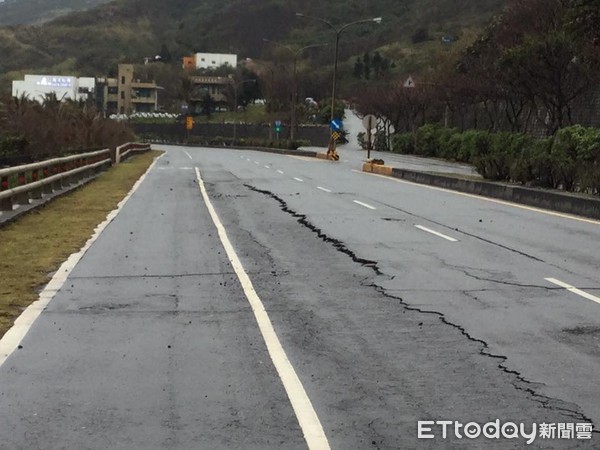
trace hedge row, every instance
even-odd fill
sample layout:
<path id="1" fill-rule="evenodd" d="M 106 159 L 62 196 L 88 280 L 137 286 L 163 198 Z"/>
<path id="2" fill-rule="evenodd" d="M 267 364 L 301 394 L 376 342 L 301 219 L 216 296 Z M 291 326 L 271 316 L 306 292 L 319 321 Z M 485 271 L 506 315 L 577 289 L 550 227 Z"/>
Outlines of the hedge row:
<path id="1" fill-rule="evenodd" d="M 600 194 L 600 129 L 583 127 L 578 125 L 561 129 L 553 138 L 535 139 L 528 135 L 503 132 L 497 133 L 473 130 L 464 132 L 435 125 L 425 125 L 413 133 L 394 135 L 392 152 L 440 158 L 473 164 L 485 179 L 518 182 L 524 184 L 582 192 Z"/>

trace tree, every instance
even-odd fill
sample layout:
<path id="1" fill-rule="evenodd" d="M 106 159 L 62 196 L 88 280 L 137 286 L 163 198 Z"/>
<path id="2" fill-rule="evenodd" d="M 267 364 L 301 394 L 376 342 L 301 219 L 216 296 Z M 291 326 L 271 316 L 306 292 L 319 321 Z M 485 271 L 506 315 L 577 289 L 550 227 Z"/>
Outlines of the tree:
<path id="1" fill-rule="evenodd" d="M 207 118 L 210 118 L 212 113 L 213 113 L 216 105 L 214 100 L 212 96 L 207 92 L 208 93 L 205 93 L 201 100 L 201 112 L 207 116 Z"/>
<path id="2" fill-rule="evenodd" d="M 427 28 L 426 28 L 420 27 L 422 28 L 418 28 L 412 36 L 412 42 L 415 44 L 423 42 L 429 40 L 429 36 Z"/>
<path id="3" fill-rule="evenodd" d="M 370 78 L 371 71 L 372 67 L 371 62 L 371 58 L 368 52 L 364 54 L 363 60 L 363 64 L 364 68 L 363 67 L 364 78 L 367 80 L 371 79 Z"/>
<path id="4" fill-rule="evenodd" d="M 362 61 L 360 55 L 356 60 L 354 67 L 353 74 L 354 78 L 360 79 L 363 77 L 364 69 L 364 65 Z"/>
<path id="5" fill-rule="evenodd" d="M 164 63 L 169 63 L 172 61 L 172 57 L 170 52 L 166 44 L 163 43 L 159 54 L 160 60 Z"/>

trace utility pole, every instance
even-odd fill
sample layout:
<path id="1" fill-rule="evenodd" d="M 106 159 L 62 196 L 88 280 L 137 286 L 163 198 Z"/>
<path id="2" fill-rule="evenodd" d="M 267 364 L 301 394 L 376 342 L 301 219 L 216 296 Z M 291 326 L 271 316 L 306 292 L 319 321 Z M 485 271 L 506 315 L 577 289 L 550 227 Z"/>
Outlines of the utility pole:
<path id="1" fill-rule="evenodd" d="M 341 35 L 343 31 L 352 26 L 365 23 L 372 23 L 380 24 L 382 20 L 381 17 L 359 20 L 337 27 L 327 20 L 321 18 L 308 15 L 301 13 L 296 13 L 296 16 L 309 19 L 316 20 L 325 24 L 335 32 L 336 39 L 335 41 L 334 64 L 332 89 L 331 120 L 332 122 L 335 118 L 335 113 L 334 115 L 337 84 L 337 72 L 339 53 L 339 44 Z M 336 150 L 336 140 L 331 136 L 329 143 L 328 154 L 331 158 L 336 160 L 339 159 Z"/>

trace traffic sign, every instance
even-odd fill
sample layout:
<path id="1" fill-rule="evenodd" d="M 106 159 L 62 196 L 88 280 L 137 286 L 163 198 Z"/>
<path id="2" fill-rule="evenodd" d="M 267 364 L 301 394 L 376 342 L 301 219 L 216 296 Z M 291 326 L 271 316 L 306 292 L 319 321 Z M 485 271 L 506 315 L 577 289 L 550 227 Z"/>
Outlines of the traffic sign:
<path id="1" fill-rule="evenodd" d="M 374 115 L 370 114 L 364 117 L 362 122 L 365 129 L 368 130 L 374 130 L 376 127 L 377 123 L 377 119 Z"/>
<path id="2" fill-rule="evenodd" d="M 339 140 L 340 136 L 341 138 L 341 133 L 340 133 L 336 131 L 334 131 L 331 136 L 332 136 L 332 137 L 335 141 Z"/>
<path id="3" fill-rule="evenodd" d="M 276 120 L 275 122 L 274 120 L 274 128 L 277 133 L 280 133 L 282 130 L 282 122 L 280 120 Z"/>
<path id="4" fill-rule="evenodd" d="M 332 119 L 330 123 L 330 128 L 334 131 L 341 131 L 343 128 L 343 124 L 342 120 L 338 119 Z"/>
<path id="5" fill-rule="evenodd" d="M 412 76 L 409 75 L 409 76 L 404 83 L 403 87 L 404 86 L 406 88 L 415 88 L 415 84 L 413 78 L 412 80 Z"/>

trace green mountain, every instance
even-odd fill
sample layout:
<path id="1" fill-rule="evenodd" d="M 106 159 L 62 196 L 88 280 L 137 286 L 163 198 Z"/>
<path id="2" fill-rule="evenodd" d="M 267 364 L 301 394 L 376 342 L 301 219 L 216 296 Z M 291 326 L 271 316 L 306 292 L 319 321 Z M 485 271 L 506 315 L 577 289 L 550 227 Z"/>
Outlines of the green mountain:
<path id="1" fill-rule="evenodd" d="M 111 0 L 0 0 L 0 26 L 29 24 L 33 24 L 46 22 L 74 11 L 79 11 L 89 9 Z"/>
<path id="2" fill-rule="evenodd" d="M 117 0 L 86 11 L 73 13 L 41 25 L 0 28 L 0 75 L 5 81 L 27 72 L 69 73 L 92 76 L 106 74 L 114 70 L 118 62 L 141 63 L 144 57 L 153 57 L 166 49 L 175 58 L 197 51 L 238 53 L 239 57 L 259 58 L 265 54 L 266 48 L 263 38 L 291 44 L 306 45 L 333 41 L 333 33 L 322 22 L 296 17 L 296 11 L 324 18 L 337 25 L 365 18 L 382 16 L 381 26 L 372 24 L 357 26 L 344 33 L 340 50 L 340 62 L 378 48 L 388 49 L 388 55 L 399 67 L 404 63 L 398 60 L 407 55 L 403 48 L 412 46 L 416 36 L 439 46 L 441 37 L 447 35 L 457 39 L 467 30 L 479 30 L 504 4 L 505 0 L 374 0 L 332 0 L 327 2 L 312 0 Z M 315 52 L 316 67 L 331 65 L 331 52 Z M 19 0 L 19 2 L 31 2 L 35 0 Z"/>

